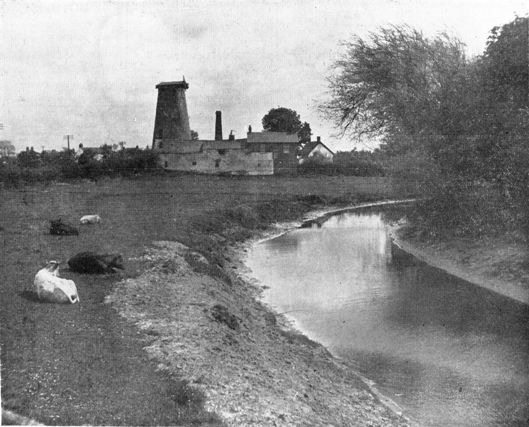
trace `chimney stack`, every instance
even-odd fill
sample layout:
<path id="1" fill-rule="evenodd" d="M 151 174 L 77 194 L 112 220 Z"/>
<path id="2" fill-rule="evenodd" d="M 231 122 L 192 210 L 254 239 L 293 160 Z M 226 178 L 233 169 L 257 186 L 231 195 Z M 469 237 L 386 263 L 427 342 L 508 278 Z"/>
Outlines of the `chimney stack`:
<path id="1" fill-rule="evenodd" d="M 216 111 L 215 133 L 215 140 L 218 141 L 222 141 L 223 137 L 222 136 L 222 124 L 221 111 Z"/>
<path id="2" fill-rule="evenodd" d="M 317 142 L 320 143 L 321 141 L 321 140 L 320 136 L 317 136 Z"/>

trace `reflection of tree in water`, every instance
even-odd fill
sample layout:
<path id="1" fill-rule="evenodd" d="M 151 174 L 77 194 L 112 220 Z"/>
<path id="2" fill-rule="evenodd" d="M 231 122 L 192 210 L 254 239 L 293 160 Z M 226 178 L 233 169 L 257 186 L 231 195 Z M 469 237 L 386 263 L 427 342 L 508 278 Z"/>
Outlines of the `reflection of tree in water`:
<path id="1" fill-rule="evenodd" d="M 295 233 L 290 232 L 282 235 L 278 238 L 272 239 L 266 242 L 269 247 L 275 250 L 282 251 L 282 252 L 286 251 L 290 252 L 298 248 L 299 242 L 298 236 L 296 237 Z"/>
<path id="2" fill-rule="evenodd" d="M 384 307 L 384 318 L 390 321 L 407 327 L 411 326 L 418 327 L 433 326 L 458 335 L 476 335 L 491 334 L 503 337 L 529 336 L 529 308 L 523 304 L 468 283 L 437 269 L 422 263 L 415 266 L 409 266 L 394 270 L 395 274 L 390 275 L 393 287 L 395 291 L 394 295 Z"/>
<path id="3" fill-rule="evenodd" d="M 381 215 L 384 222 L 389 223 L 394 223 L 406 217 L 411 208 L 412 207 L 408 204 L 404 205 L 390 205 L 380 209 Z"/>
<path id="4" fill-rule="evenodd" d="M 320 218 L 306 222 L 306 228 L 316 227 L 320 228 L 322 224 L 326 227 L 338 226 L 342 227 L 352 225 L 357 229 L 361 222 L 369 223 L 376 226 L 381 223 L 390 224 L 406 218 L 413 205 L 409 203 L 404 204 L 375 206 L 356 209 L 337 214 L 328 214 Z M 377 222 L 372 220 L 377 217 Z"/>
<path id="5" fill-rule="evenodd" d="M 393 242 L 389 243 L 391 256 L 387 258 L 388 261 L 387 266 L 388 270 L 393 271 L 398 271 L 405 267 L 414 266 L 421 264 L 421 261 L 416 258 L 412 255 L 403 250 L 397 245 Z"/>

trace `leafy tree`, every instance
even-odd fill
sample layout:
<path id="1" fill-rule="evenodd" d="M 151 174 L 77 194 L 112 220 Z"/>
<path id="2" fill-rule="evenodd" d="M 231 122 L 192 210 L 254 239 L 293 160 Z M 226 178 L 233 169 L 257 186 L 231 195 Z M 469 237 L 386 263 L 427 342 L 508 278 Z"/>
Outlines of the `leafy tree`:
<path id="1" fill-rule="evenodd" d="M 529 17 L 516 17 L 513 21 L 500 27 L 494 27 L 491 31 L 483 58 L 485 79 L 489 93 L 493 95 L 496 101 L 513 103 L 517 107 L 529 107 Z"/>
<path id="2" fill-rule="evenodd" d="M 330 78 L 331 100 L 322 106 L 322 110 L 346 133 L 383 136 L 381 152 L 393 159 L 389 164 L 393 176 L 405 183 L 413 182 L 416 193 L 429 201 L 419 206 L 415 219 L 425 224 L 424 229 L 433 232 L 440 229 L 458 234 L 481 233 L 515 223 L 524 225 L 529 237 L 529 189 L 529 173 L 525 172 L 529 154 L 526 140 L 529 129 L 529 112 L 527 108 L 528 72 L 527 22 L 518 18 L 512 23 L 493 29 L 485 54 L 474 60 L 467 60 L 460 42 L 443 35 L 428 39 L 419 32 L 406 26 L 383 28 L 364 39 L 357 37 L 345 44 L 345 54 L 336 64 L 336 73 Z M 505 206 L 511 211 L 507 216 Z"/>
<path id="3" fill-rule="evenodd" d="M 10 156 L 15 154 L 15 148 L 12 142 L 8 140 L 0 140 L 0 157 L 5 156 Z"/>
<path id="4" fill-rule="evenodd" d="M 309 123 L 305 122 L 301 125 L 301 127 L 297 132 L 302 146 L 308 142 L 310 142 L 312 133 L 311 130 Z"/>
<path id="5" fill-rule="evenodd" d="M 406 26 L 392 26 L 371 34 L 368 41 L 356 36 L 352 41 L 344 43 L 345 53 L 335 64 L 336 74 L 330 78 L 331 100 L 322 106 L 322 111 L 337 124 L 343 133 L 349 132 L 356 135 L 405 134 L 415 137 L 432 134 L 432 131 L 448 131 L 443 116 L 450 108 L 446 103 L 463 83 L 454 80 L 461 79 L 460 70 L 464 69 L 466 62 L 462 45 L 458 40 L 454 40 L 445 35 L 440 35 L 431 40 L 424 37 L 421 32 Z"/>
<path id="6" fill-rule="evenodd" d="M 270 110 L 262 119 L 263 129 L 270 131 L 293 133 L 297 133 L 302 145 L 310 141 L 311 131 L 309 123 L 305 122 L 301 122 L 299 114 L 294 110 L 283 107 L 278 107 Z"/>
<path id="7" fill-rule="evenodd" d="M 270 131 L 296 133 L 299 131 L 302 125 L 299 114 L 295 111 L 284 107 L 272 108 L 263 118 L 262 121 L 263 129 Z"/>
<path id="8" fill-rule="evenodd" d="M 514 221 L 522 226 L 529 237 L 529 176 L 526 163 L 529 158 L 529 148 L 526 137 L 529 133 L 529 17 L 517 17 L 512 21 L 502 26 L 493 28 L 488 39 L 486 50 L 478 62 L 482 101 L 477 111 L 480 131 L 476 143 L 476 153 L 484 164 L 482 178 L 498 186 L 502 199 L 502 204 L 510 209 Z"/>
<path id="9" fill-rule="evenodd" d="M 191 139 L 194 140 L 199 140 L 199 135 L 197 131 L 191 130 Z"/>

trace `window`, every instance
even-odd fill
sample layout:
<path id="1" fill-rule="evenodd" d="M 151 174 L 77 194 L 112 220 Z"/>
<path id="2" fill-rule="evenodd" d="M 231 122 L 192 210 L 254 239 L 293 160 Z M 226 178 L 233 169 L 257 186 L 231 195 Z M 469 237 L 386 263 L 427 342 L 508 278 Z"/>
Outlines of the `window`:
<path id="1" fill-rule="evenodd" d="M 196 161 L 192 161 L 192 165 L 194 166 L 198 163 Z"/>
<path id="2" fill-rule="evenodd" d="M 264 144 L 260 144 L 259 149 L 260 147 L 260 152 L 262 153 L 266 152 L 266 145 Z"/>
<path id="3" fill-rule="evenodd" d="M 226 149 L 219 149 L 217 150 L 219 155 L 225 155 L 226 151 Z"/>
<path id="4" fill-rule="evenodd" d="M 218 160 L 215 160 L 215 166 L 217 169 L 220 165 L 220 159 L 216 159 Z"/>
<path id="5" fill-rule="evenodd" d="M 287 154 L 290 153 L 290 146 L 288 144 L 284 144 L 283 147 L 283 153 Z"/>
<path id="6" fill-rule="evenodd" d="M 158 146 L 159 150 L 160 149 L 163 147 L 163 142 L 161 141 L 159 141 Z"/>
<path id="7" fill-rule="evenodd" d="M 169 162 L 165 161 L 164 166 L 166 169 L 168 167 L 168 163 Z"/>

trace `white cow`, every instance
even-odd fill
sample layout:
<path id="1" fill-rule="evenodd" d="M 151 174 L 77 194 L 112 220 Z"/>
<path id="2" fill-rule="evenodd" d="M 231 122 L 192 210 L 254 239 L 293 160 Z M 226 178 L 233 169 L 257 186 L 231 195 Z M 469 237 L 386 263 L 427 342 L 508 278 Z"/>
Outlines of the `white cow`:
<path id="1" fill-rule="evenodd" d="M 49 261 L 45 268 L 39 270 L 34 279 L 34 291 L 40 300 L 51 302 L 66 303 L 70 302 L 72 304 L 80 301 L 75 283 L 71 280 L 58 277 L 59 269 L 59 263 L 56 261 Z"/>
<path id="2" fill-rule="evenodd" d="M 100 223 L 101 221 L 101 219 L 99 215 L 86 215 L 82 217 L 81 216 L 80 222 L 83 224 L 91 224 Z"/>

